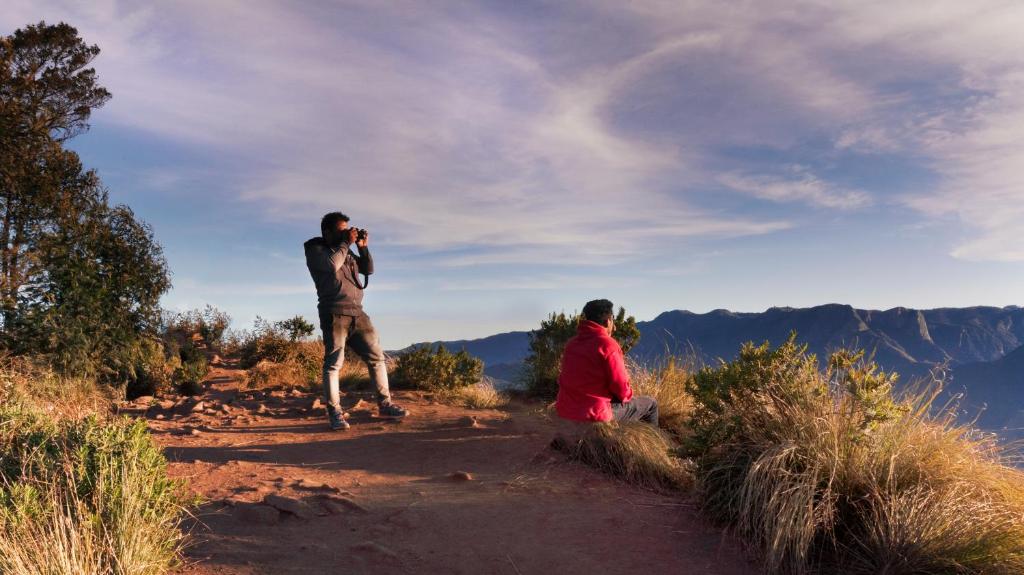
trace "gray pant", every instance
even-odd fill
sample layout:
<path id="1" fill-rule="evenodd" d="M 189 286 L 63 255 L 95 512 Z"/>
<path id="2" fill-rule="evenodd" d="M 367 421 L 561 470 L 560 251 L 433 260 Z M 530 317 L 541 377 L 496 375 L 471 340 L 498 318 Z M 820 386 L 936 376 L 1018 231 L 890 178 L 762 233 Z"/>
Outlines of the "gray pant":
<path id="1" fill-rule="evenodd" d="M 612 403 L 611 405 L 614 421 L 642 421 L 656 426 L 658 425 L 659 413 L 657 403 L 653 397 L 647 396 L 637 396 L 625 403 Z"/>
<path id="2" fill-rule="evenodd" d="M 390 403 L 389 385 L 384 353 L 380 345 L 378 335 L 368 316 L 364 313 L 356 317 L 333 314 L 320 314 L 320 323 L 325 349 L 322 377 L 325 402 L 329 409 L 340 410 L 339 374 L 344 362 L 346 345 L 350 347 L 367 365 L 371 382 L 376 386 L 378 404 Z"/>

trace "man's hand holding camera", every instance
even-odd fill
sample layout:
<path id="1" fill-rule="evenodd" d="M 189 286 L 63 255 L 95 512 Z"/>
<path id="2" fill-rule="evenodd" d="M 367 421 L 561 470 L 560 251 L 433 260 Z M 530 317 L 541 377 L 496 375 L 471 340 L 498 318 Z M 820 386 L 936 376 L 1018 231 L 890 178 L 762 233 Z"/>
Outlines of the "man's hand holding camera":
<path id="1" fill-rule="evenodd" d="M 343 238 L 347 239 L 346 243 L 350 245 L 355 244 L 360 248 L 368 246 L 369 234 L 367 230 L 354 227 L 343 229 Z"/>

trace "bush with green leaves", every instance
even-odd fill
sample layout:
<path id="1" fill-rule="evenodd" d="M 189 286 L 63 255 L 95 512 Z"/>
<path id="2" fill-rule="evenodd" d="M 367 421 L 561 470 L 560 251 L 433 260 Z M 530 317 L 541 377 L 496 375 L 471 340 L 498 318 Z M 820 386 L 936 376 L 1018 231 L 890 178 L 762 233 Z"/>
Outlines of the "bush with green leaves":
<path id="1" fill-rule="evenodd" d="M 164 574 L 176 561 L 184 539 L 180 526 L 185 506 L 192 504 L 182 484 L 167 477 L 167 461 L 148 433 L 144 421 L 106 420 L 93 416 L 78 420 L 58 420 L 17 399 L 8 398 L 0 408 L 0 573 L 48 574 L 133 573 L 152 575 Z"/>
<path id="2" fill-rule="evenodd" d="M 298 315 L 291 318 L 277 322 L 275 325 L 285 333 L 291 342 L 297 342 L 305 339 L 313 335 L 315 328 L 313 324 L 309 322 L 302 316 Z"/>
<path id="3" fill-rule="evenodd" d="M 201 383 L 209 372 L 209 365 L 206 355 L 190 341 L 179 348 L 180 366 L 174 370 L 174 381 L 180 393 L 184 395 L 198 395 L 201 391 Z"/>
<path id="4" fill-rule="evenodd" d="M 530 351 L 524 365 L 523 380 L 527 389 L 535 396 L 552 399 L 557 395 L 562 354 L 567 343 L 577 332 L 578 326 L 582 318 L 581 314 L 567 315 L 563 312 L 557 314 L 553 313 L 541 323 L 540 328 L 529 333 L 529 345 Z M 640 334 L 634 316 L 627 316 L 624 308 L 620 307 L 614 319 L 615 329 L 613 336 L 619 343 L 624 352 L 628 352 L 639 340 Z"/>
<path id="5" fill-rule="evenodd" d="M 390 379 L 400 386 L 437 391 L 459 389 L 479 383 L 483 377 L 484 362 L 463 350 L 453 353 L 446 349 L 443 345 L 429 346 L 418 347 L 397 357 L 396 365 L 391 372 Z"/>
<path id="6" fill-rule="evenodd" d="M 895 374 L 884 373 L 859 352 L 839 351 L 832 354 L 823 370 L 793 335 L 779 346 L 745 344 L 735 360 L 698 371 L 687 386 L 693 400 L 688 454 L 694 458 L 705 511 L 713 518 L 730 526 L 762 554 L 768 573 L 1021 573 L 1024 564 L 1024 474 L 1007 465 L 1006 450 L 994 439 L 957 422 L 955 407 L 936 408 L 931 404 L 940 392 L 939 381 L 929 389 L 894 397 Z"/>

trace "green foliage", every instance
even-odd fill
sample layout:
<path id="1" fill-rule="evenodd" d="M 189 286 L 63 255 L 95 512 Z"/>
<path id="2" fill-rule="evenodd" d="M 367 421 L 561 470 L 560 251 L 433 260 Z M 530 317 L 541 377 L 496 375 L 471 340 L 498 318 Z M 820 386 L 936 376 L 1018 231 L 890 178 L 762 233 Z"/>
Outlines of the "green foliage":
<path id="1" fill-rule="evenodd" d="M 484 367 L 483 361 L 462 350 L 456 353 L 449 352 L 442 344 L 435 348 L 428 346 L 421 346 L 398 357 L 396 366 L 391 373 L 391 379 L 398 385 L 415 388 L 439 391 L 458 389 L 473 385 L 481 381 Z"/>
<path id="2" fill-rule="evenodd" d="M 149 436 L 144 421 L 105 421 L 96 417 L 58 421 L 19 401 L 8 401 L 0 409 L 0 573 L 133 573 L 158 575 L 174 564 L 184 536 L 179 526 L 186 499 L 182 484 L 167 477 L 167 461 Z"/>
<path id="3" fill-rule="evenodd" d="M 179 349 L 180 366 L 174 370 L 174 380 L 180 393 L 184 395 L 195 395 L 201 392 L 201 383 L 209 371 L 208 361 L 204 353 L 190 341 Z"/>
<path id="4" fill-rule="evenodd" d="M 793 335 L 779 347 L 745 345 L 736 360 L 699 371 L 688 385 L 693 401 L 689 450 L 694 459 L 707 514 L 731 527 L 762 553 L 769 573 L 1017 573 L 1024 567 L 1024 476 L 1003 464 L 1003 451 L 994 440 L 956 423 L 955 409 L 937 410 L 930 405 L 938 390 L 896 399 L 891 390 L 897 376 L 880 371 L 859 352 L 839 351 L 831 355 L 824 371 Z"/>
<path id="5" fill-rule="evenodd" d="M 529 336 L 530 353 L 525 361 L 524 379 L 528 390 L 535 396 L 553 399 L 557 394 L 562 354 L 567 343 L 576 334 L 579 323 L 582 319 L 582 314 L 567 315 L 562 312 L 557 314 L 553 313 L 546 319 L 542 321 L 540 328 L 531 332 Z M 640 332 L 636 325 L 635 317 L 626 315 L 624 308 L 620 307 L 615 317 L 615 328 L 613 336 L 619 343 L 625 354 L 636 344 L 640 337 Z"/>
<path id="6" fill-rule="evenodd" d="M 145 339 L 158 333 L 160 296 L 170 288 L 169 272 L 161 250 L 147 225 L 139 221 L 128 207 L 109 205 L 108 196 L 95 173 L 84 169 L 76 153 L 63 147 L 63 141 L 86 130 L 91 111 L 107 102 L 110 93 L 96 83 L 95 71 L 87 67 L 100 50 L 85 44 L 71 26 L 38 24 L 0 39 L 0 220 L 0 348 L 16 354 L 45 355 L 59 368 L 93 376 L 113 384 L 129 384 L 151 355 Z"/>
<path id="7" fill-rule="evenodd" d="M 767 390 L 779 390 L 799 400 L 802 396 L 815 396 L 827 393 L 827 386 L 820 376 L 816 355 L 807 353 L 807 346 L 797 344 L 795 332 L 779 347 L 771 348 L 768 341 L 758 346 L 748 343 L 744 344 L 735 360 L 727 363 L 723 361 L 716 367 L 705 367 L 698 371 L 688 383 L 687 390 L 693 398 L 694 405 L 691 422 L 693 448 L 700 452 L 712 446 L 741 438 L 745 421 L 741 416 L 745 413 L 754 413 L 765 399 Z"/>
<path id="8" fill-rule="evenodd" d="M 275 326 L 287 334 L 290 341 L 295 342 L 306 338 L 310 336 L 314 333 L 314 325 L 309 322 L 299 314 L 289 319 L 281 321 L 275 323 Z"/>

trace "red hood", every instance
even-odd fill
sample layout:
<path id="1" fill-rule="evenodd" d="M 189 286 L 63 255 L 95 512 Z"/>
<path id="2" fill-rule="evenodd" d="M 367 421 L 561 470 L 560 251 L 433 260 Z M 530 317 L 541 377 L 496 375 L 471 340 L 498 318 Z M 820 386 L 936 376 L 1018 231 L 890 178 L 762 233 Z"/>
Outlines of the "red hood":
<path id="1" fill-rule="evenodd" d="M 577 334 L 582 336 L 589 335 L 607 336 L 610 337 L 606 328 L 598 323 L 583 318 L 578 325 Z"/>

